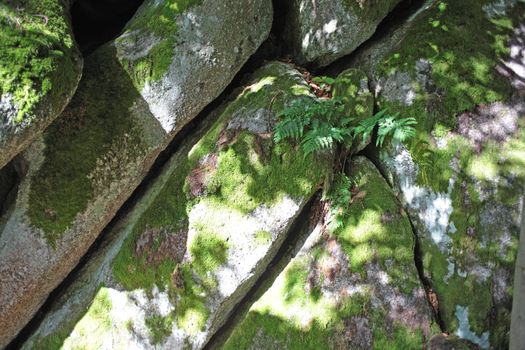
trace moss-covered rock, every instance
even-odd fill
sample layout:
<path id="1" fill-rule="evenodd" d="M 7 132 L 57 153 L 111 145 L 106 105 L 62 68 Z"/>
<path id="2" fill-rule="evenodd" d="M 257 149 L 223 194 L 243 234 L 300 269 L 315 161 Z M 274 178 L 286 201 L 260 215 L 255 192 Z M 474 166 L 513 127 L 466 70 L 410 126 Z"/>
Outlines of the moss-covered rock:
<path id="1" fill-rule="evenodd" d="M 99 48 L 87 58 L 83 78 L 71 103 L 60 118 L 23 154 L 28 173 L 21 181 L 15 202 L 4 222 L 0 223 L 0 275 L 2 282 L 0 293 L 0 346 L 9 341 L 31 317 L 47 296 L 71 270 L 144 177 L 156 157 L 182 127 L 193 118 L 227 86 L 241 67 L 267 36 L 272 18 L 272 8 L 264 1 L 199 1 L 146 1 L 120 38 Z M 141 74 L 135 74 L 141 66 Z"/>
<path id="2" fill-rule="evenodd" d="M 523 93 L 519 88 L 516 52 L 523 34 L 519 25 L 524 19 L 524 4 L 519 2 L 469 1 L 435 1 L 431 7 L 412 20 L 410 28 L 405 31 L 402 38 L 377 65 L 375 81 L 379 107 L 400 113 L 404 117 L 415 117 L 418 122 L 417 136 L 405 145 L 391 145 L 381 153 L 381 163 L 405 202 L 418 231 L 423 253 L 425 272 L 439 298 L 439 307 L 447 330 L 486 348 L 506 348 L 510 318 L 512 274 L 514 267 L 519 220 L 519 198 L 523 194 L 525 134 L 525 106 Z"/>
<path id="3" fill-rule="evenodd" d="M 371 37 L 378 25 L 386 16 L 400 1 L 396 0 L 365 1 L 359 0 L 319 0 L 315 1 L 305 0 L 287 0 L 289 8 L 286 27 L 287 36 L 293 51 L 294 58 L 300 63 L 312 63 L 324 66 L 353 51 L 362 43 Z"/>
<path id="4" fill-rule="evenodd" d="M 60 0 L 33 0 L 25 1 L 17 0 L 0 3 L 0 168 L 30 144 L 54 119 L 58 117 L 73 95 L 81 75 L 82 58 L 74 42 L 67 6 Z"/>
<path id="5" fill-rule="evenodd" d="M 344 226 L 331 236 L 326 233 L 321 222 L 314 228 L 300 252 L 294 257 L 264 295 L 256 302 L 225 344 L 224 349 L 423 349 L 432 335 L 440 330 L 432 320 L 431 312 L 414 263 L 414 238 L 409 221 L 388 185 L 373 165 L 368 160 L 358 157 L 350 165 L 349 169 L 355 186 L 351 189 L 355 196 L 349 206 Z"/>
<path id="6" fill-rule="evenodd" d="M 151 111 L 168 133 L 176 132 L 211 101 L 220 94 L 247 60 L 268 36 L 273 19 L 272 4 L 262 0 L 224 1 L 219 2 L 211 0 L 147 0 L 128 23 L 122 35 L 114 41 L 118 58 L 122 66 L 128 74 L 136 88 L 147 102 Z"/>
<path id="7" fill-rule="evenodd" d="M 304 157 L 300 149 L 291 143 L 273 144 L 271 133 L 278 112 L 298 98 L 314 98 L 300 73 L 284 63 L 271 63 L 255 72 L 250 85 L 232 102 L 207 120 L 214 123 L 192 135 L 175 155 L 132 212 L 109 232 L 101 250 L 93 257 L 27 344 L 25 348 L 33 348 L 38 344 L 63 344 L 67 347 L 88 346 L 92 335 L 85 329 L 96 329 L 97 339 L 139 348 L 161 347 L 165 348 L 202 347 L 210 336 L 223 324 L 233 307 L 262 273 L 285 238 L 293 220 L 317 189 L 331 167 L 331 157 Z M 92 306 L 85 310 L 102 292 L 108 294 L 111 305 L 105 311 L 111 323 L 109 330 L 103 326 L 107 317 L 92 318 Z"/>

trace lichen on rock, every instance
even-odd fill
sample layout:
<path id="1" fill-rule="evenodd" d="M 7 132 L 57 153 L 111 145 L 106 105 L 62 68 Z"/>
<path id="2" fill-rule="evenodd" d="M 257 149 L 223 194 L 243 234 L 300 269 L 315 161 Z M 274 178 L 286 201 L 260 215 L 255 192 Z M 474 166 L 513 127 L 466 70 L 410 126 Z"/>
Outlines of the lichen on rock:
<path id="1" fill-rule="evenodd" d="M 112 303 L 126 310 L 127 319 L 116 317 L 116 310 L 107 310 L 113 325 L 122 330 L 117 333 L 103 329 L 99 338 L 143 348 L 158 346 L 173 348 L 191 347 L 200 348 L 223 323 L 233 307 L 261 274 L 285 238 L 294 219 L 323 181 L 326 169 L 330 169 L 330 157 L 305 156 L 292 143 L 274 144 L 270 136 L 272 128 L 261 130 L 261 117 L 271 126 L 275 123 L 277 113 L 294 100 L 314 97 L 300 73 L 285 63 L 271 63 L 253 73 L 252 81 L 236 99 L 224 107 L 207 128 L 196 134 L 172 158 L 162 174 L 130 215 L 114 228 L 105 249 L 89 266 L 73 285 L 65 300 L 60 302 L 27 346 L 58 336 L 69 345 L 86 344 L 80 329 L 86 322 L 85 308 L 96 296 L 99 285 L 108 290 Z M 83 295 L 78 303 L 77 294 Z M 161 311 L 157 305 L 164 305 Z"/>
<path id="2" fill-rule="evenodd" d="M 399 2 L 399 0 L 368 1 L 352 0 L 333 1 L 329 0 L 288 0 L 290 9 L 287 20 L 287 27 L 288 39 L 292 47 L 294 58 L 300 63 L 313 63 L 324 66 L 350 53 L 374 34 L 377 26 Z"/>
<path id="3" fill-rule="evenodd" d="M 507 5 L 514 10 L 488 15 L 486 10 L 494 1 L 465 1 L 459 2 L 437 1 L 414 19 L 400 42 L 385 55 L 375 71 L 374 83 L 379 107 L 418 120 L 418 135 L 405 145 L 391 145 L 382 152 L 381 163 L 407 207 L 409 214 L 417 227 L 423 253 L 425 272 L 439 298 L 441 315 L 448 331 L 470 340 L 482 347 L 506 347 L 510 319 L 511 277 L 514 266 L 519 218 L 518 202 L 522 194 L 524 132 L 518 127 L 524 123 L 523 92 L 517 89 L 516 72 L 509 71 L 511 56 L 516 56 L 516 47 L 523 19 L 523 3 L 515 2 Z M 467 11 L 470 15 L 467 21 L 464 15 Z"/>
<path id="4" fill-rule="evenodd" d="M 349 171 L 355 184 L 354 192 L 366 192 L 363 197 L 349 203 L 348 215 L 343 227 L 332 236 L 325 232 L 321 221 L 317 223 L 299 252 L 285 268 L 266 292 L 251 308 L 246 316 L 234 330 L 223 348 L 231 349 L 280 348 L 287 349 L 306 348 L 319 349 L 364 348 L 385 348 L 400 349 L 425 347 L 431 336 L 440 331 L 435 324 L 414 264 L 413 237 L 409 221 L 391 190 L 376 168 L 366 159 L 358 157 L 350 163 Z"/>

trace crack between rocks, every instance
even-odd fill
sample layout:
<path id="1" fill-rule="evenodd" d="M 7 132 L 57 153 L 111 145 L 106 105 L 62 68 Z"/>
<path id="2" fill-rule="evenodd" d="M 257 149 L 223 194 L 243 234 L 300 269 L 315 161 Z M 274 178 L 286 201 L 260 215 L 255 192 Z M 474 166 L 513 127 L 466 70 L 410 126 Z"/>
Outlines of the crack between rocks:
<path id="1" fill-rule="evenodd" d="M 423 261 L 423 254 L 421 248 L 421 244 L 418 231 L 409 212 L 395 189 L 393 184 L 390 180 L 380 162 L 379 155 L 379 149 L 376 145 L 377 135 L 377 126 L 372 136 L 371 142 L 360 152 L 352 156 L 362 156 L 368 159 L 378 171 L 395 195 L 395 198 L 399 206 L 404 210 L 410 225 L 414 240 L 414 262 L 420 282 L 425 290 L 425 296 L 428 303 L 432 310 L 433 315 L 436 322 L 439 326 L 442 333 L 449 333 L 441 313 L 439 306 L 439 297 L 434 290 L 431 280 L 426 276 Z M 379 109 L 374 96 L 374 113 L 376 113 Z"/>
<path id="2" fill-rule="evenodd" d="M 143 198 L 149 188 L 150 184 L 158 178 L 171 158 L 181 147 L 183 143 L 190 135 L 203 126 L 211 113 L 216 113 L 226 106 L 230 102 L 234 100 L 236 96 L 243 88 L 251 74 L 262 65 L 267 57 L 267 51 L 261 46 L 253 56 L 249 59 L 219 96 L 210 103 L 191 121 L 186 125 L 182 129 L 157 157 L 144 178 L 105 227 L 74 268 L 48 296 L 34 316 L 18 334 L 7 346 L 4 350 L 20 349 L 24 343 L 40 326 L 45 317 L 53 308 L 53 302 L 61 297 L 74 282 L 88 261 L 103 244 L 107 235 L 118 223 L 120 219 L 127 216 L 138 202 Z"/>
<path id="3" fill-rule="evenodd" d="M 230 312 L 227 321 L 212 336 L 202 350 L 220 349 L 225 343 L 231 335 L 234 330 L 242 321 L 249 311 L 251 307 L 272 285 L 279 275 L 296 255 L 304 244 L 315 224 L 317 220 L 311 220 L 313 214 L 315 219 L 316 210 L 321 207 L 321 194 L 319 190 L 310 200 L 295 219 L 289 231 L 285 240 L 278 250 L 274 257 L 270 262 L 264 272 L 236 306 Z"/>
<path id="4" fill-rule="evenodd" d="M 282 41 L 286 7 L 278 0 L 272 0 L 274 7 L 274 22 L 270 36 L 241 69 L 232 81 L 216 99 L 205 107 L 201 113 L 184 127 L 158 156 L 145 177 L 97 238 L 77 265 L 49 295 L 36 314 L 5 349 L 19 349 L 24 343 L 40 326 L 48 312 L 52 310 L 53 302 L 67 291 L 90 258 L 103 245 L 105 237 L 115 226 L 121 218 L 126 216 L 145 194 L 151 182 L 160 176 L 165 166 L 187 137 L 202 126 L 207 115 L 224 106 L 235 98 L 235 94 L 242 88 L 246 78 L 267 60 L 277 59 L 287 53 Z M 225 343 L 231 333 L 248 312 L 252 304 L 263 295 L 277 277 L 296 254 L 307 238 L 312 226 L 308 219 L 314 212 L 315 207 L 319 204 L 321 195 L 317 193 L 308 203 L 294 221 L 286 239 L 279 249 L 266 270 L 249 291 L 231 312 L 225 324 L 215 332 L 203 349 L 216 349 Z M 373 36 L 363 43 L 352 53 L 325 67 L 311 70 L 316 74 L 335 75 L 348 68 L 354 57 L 403 23 L 424 6 L 425 0 L 404 0 L 379 24 Z M 414 250 L 419 277 L 426 291 L 431 290 L 430 280 L 425 279 L 417 233 L 410 217 L 407 213 L 416 241 Z M 131 19 L 143 0 L 141 0 L 133 11 L 119 29 L 114 31 L 110 37 L 101 40 L 95 45 L 84 42 L 81 46 L 84 56 L 118 35 L 128 20 Z M 392 185 L 379 165 L 378 161 L 371 156 L 375 143 L 371 142 L 370 147 L 352 156 L 363 155 L 373 163 L 391 188 Z M 443 332 L 445 328 L 438 309 L 433 309 L 437 321 Z M 79 29 L 73 24 L 77 40 Z M 74 4 L 79 7 L 80 0 Z"/>

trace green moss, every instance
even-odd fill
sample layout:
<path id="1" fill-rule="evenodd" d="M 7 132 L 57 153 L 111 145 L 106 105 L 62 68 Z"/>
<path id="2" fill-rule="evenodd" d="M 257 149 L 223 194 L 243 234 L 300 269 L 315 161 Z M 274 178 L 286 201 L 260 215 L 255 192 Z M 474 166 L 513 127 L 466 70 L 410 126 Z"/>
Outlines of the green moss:
<path id="1" fill-rule="evenodd" d="M 38 346 L 42 344 L 53 347 L 42 347 L 41 349 L 56 349 L 60 348 L 71 349 L 99 349 L 103 347 L 105 335 L 114 327 L 110 314 L 112 308 L 112 304 L 108 289 L 102 286 L 97 292 L 91 304 L 84 315 L 77 321 L 71 323 L 71 329 L 67 329 L 63 328 L 49 337 L 43 339 L 43 343 L 38 343 L 35 348 L 40 349 Z"/>
<path id="2" fill-rule="evenodd" d="M 0 96 L 7 94 L 12 94 L 18 109 L 14 124 L 23 123 L 29 124 L 36 115 L 36 108 L 45 101 L 51 105 L 55 103 L 64 103 L 59 99 L 64 99 L 74 89 L 79 71 L 79 55 L 74 43 L 67 12 L 63 2 L 58 0 L 36 0 L 24 1 L 17 0 L 0 4 Z"/>
<path id="3" fill-rule="evenodd" d="M 121 60 L 123 66 L 129 73 L 137 89 L 141 90 L 145 83 L 159 80 L 167 71 L 172 62 L 175 46 L 177 42 L 177 31 L 176 16 L 186 11 L 191 7 L 201 4 L 202 0 L 171 0 L 160 3 L 156 3 L 150 0 L 140 7 L 134 18 L 130 21 L 125 30 L 125 33 L 130 33 L 136 31 L 142 31 L 138 35 L 142 37 L 149 34 L 143 32 L 145 29 L 159 40 L 146 56 L 137 60 L 131 61 L 124 59 Z M 133 40 L 135 36 L 124 36 L 116 40 L 125 41 Z"/>
<path id="4" fill-rule="evenodd" d="M 262 245 L 266 245 L 272 242 L 272 235 L 270 232 L 261 230 L 255 233 L 255 239 L 258 244 Z"/>
<path id="5" fill-rule="evenodd" d="M 148 329 L 150 336 L 151 342 L 155 345 L 160 343 L 167 337 L 171 334 L 173 319 L 171 315 L 165 316 L 156 315 L 152 315 L 145 318 L 145 324 Z"/>
<path id="6" fill-rule="evenodd" d="M 221 114 L 218 119 L 204 135 L 197 135 L 176 154 L 168 171 L 170 175 L 156 197 L 135 224 L 131 233 L 113 263 L 113 276 L 127 290 L 142 289 L 151 290 L 155 285 L 162 290 L 167 289 L 176 307 L 173 318 L 179 328 L 191 335 L 203 330 L 209 315 L 207 303 L 210 294 L 216 293 L 218 283 L 214 273 L 219 266 L 225 263 L 229 245 L 226 240 L 232 234 L 221 228 L 234 218 L 242 220 L 244 216 L 263 204 L 269 206 L 275 204 L 285 196 L 306 198 L 312 195 L 322 180 L 326 168 L 330 168 L 328 159 L 309 157 L 305 159 L 296 145 L 285 143 L 274 145 L 270 137 L 252 134 L 247 131 L 226 130 L 229 121 L 241 111 L 264 108 L 276 112 L 295 99 L 309 94 L 309 90 L 301 75 L 283 64 L 269 64 L 255 73 L 252 83 Z M 185 234 L 192 232 L 188 242 L 190 260 L 181 263 L 168 256 L 158 264 L 148 264 L 145 256 L 135 256 L 135 243 L 144 232 L 159 228 L 172 234 Z M 193 173 L 204 156 L 217 155 L 217 167 L 210 170 L 210 177 L 203 195 L 195 197 L 190 190 L 189 182 Z M 189 222 L 189 214 L 198 204 L 206 207 L 206 218 Z M 225 136 L 229 138 L 226 147 L 220 143 Z"/>
<path id="7" fill-rule="evenodd" d="M 413 242 L 414 238 L 408 218 L 400 212 L 399 204 L 393 193 L 389 189 L 388 185 L 378 172 L 367 162 L 360 161 L 351 166 L 352 177 L 357 189 L 364 197 L 355 201 L 348 211 L 346 224 L 336 235 L 343 246 L 348 256 L 352 270 L 364 274 L 364 265 L 372 260 L 378 261 L 383 269 L 387 270 L 393 282 L 405 292 L 409 292 L 420 282 L 415 278 L 416 274 L 415 268 L 409 268 L 413 263 Z M 394 261 L 393 267 L 386 266 L 386 261 Z"/>
<path id="8" fill-rule="evenodd" d="M 458 114 L 466 110 L 471 110 L 478 105 L 499 101 L 507 101 L 511 94 L 511 86 L 506 78 L 496 72 L 496 65 L 509 53 L 506 44 L 512 33 L 511 23 L 515 26 L 523 16 L 523 5 L 519 4 L 511 12 L 511 16 L 490 21 L 481 7 L 492 2 L 488 0 L 467 0 L 465 1 L 436 1 L 432 7 L 417 18 L 403 40 L 384 63 L 383 72 L 408 71 L 415 77 L 415 63 L 420 59 L 427 59 L 432 65 L 432 78 L 437 88 L 435 92 L 427 94 L 422 91 L 422 87 L 418 88 L 418 96 L 415 103 L 408 107 L 393 103 L 382 102 L 382 106 L 405 115 L 417 118 L 422 129 L 429 131 L 437 121 L 453 129 L 456 125 Z"/>
<path id="9" fill-rule="evenodd" d="M 138 94 L 114 58 L 114 50 L 107 46 L 95 53 L 86 60 L 84 75 L 78 90 L 71 103 L 59 120 L 50 127 L 43 136 L 46 146 L 44 152 L 45 160 L 36 174 L 32 177 L 28 212 L 32 225 L 43 230 L 45 237 L 52 246 L 73 222 L 78 214 L 85 210 L 88 202 L 92 199 L 96 188 L 111 180 L 126 175 L 119 173 L 119 168 L 111 169 L 111 178 L 89 178 L 96 168 L 98 161 L 103 160 L 107 163 L 115 158 L 126 157 L 133 159 L 145 150 L 135 123 L 128 113 L 134 101 L 138 98 Z"/>
<path id="10" fill-rule="evenodd" d="M 386 310 L 371 303 L 374 295 L 364 264 L 377 263 L 388 274 L 389 284 L 405 295 L 412 295 L 414 288 L 420 288 L 413 257 L 413 237 L 407 217 L 399 212 L 400 207 L 395 197 L 382 177 L 370 163 L 362 160 L 353 162 L 351 169 L 358 190 L 366 192 L 365 196 L 353 202 L 348 209 L 348 218 L 343 229 L 334 237 L 343 247 L 349 259 L 351 273 L 361 273 L 361 279 L 355 283 L 363 289 L 347 297 L 325 297 L 319 287 L 324 282 L 322 269 L 316 271 L 321 275 L 313 273 L 312 267 L 321 266 L 333 256 L 327 249 L 327 245 L 323 240 L 305 254 L 295 257 L 264 295 L 253 305 L 248 314 L 235 329 L 223 348 L 228 349 L 271 348 L 302 349 L 330 349 L 353 348 L 349 338 L 360 337 L 353 332 L 364 331 L 350 327 L 353 317 L 366 318 L 373 338 L 371 349 L 421 349 L 428 340 L 423 333 L 423 328 L 411 328 L 399 322 L 393 322 L 390 328 L 385 327 Z M 430 324 L 431 335 L 440 332 L 436 324 Z"/>

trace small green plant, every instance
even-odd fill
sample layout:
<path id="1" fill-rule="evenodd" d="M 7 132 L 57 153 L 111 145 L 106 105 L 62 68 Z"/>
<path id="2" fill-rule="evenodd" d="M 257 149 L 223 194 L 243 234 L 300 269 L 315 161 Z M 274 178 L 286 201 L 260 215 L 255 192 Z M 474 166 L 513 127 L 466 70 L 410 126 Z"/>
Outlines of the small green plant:
<path id="1" fill-rule="evenodd" d="M 382 147 L 386 139 L 391 139 L 397 142 L 404 142 L 415 135 L 415 130 L 413 126 L 418 122 L 413 118 L 399 118 L 399 114 L 389 115 L 385 109 L 370 117 L 360 121 L 357 125 L 352 124 L 355 118 L 345 115 L 345 107 L 343 102 L 337 98 L 317 100 L 311 99 L 297 100 L 278 114 L 280 121 L 274 128 L 274 142 L 280 142 L 285 139 L 292 139 L 300 142 L 305 157 L 312 153 L 333 148 L 336 144 L 342 146 L 344 152 L 348 153 L 354 141 L 359 139 L 365 143 L 377 129 L 376 146 Z M 333 185 L 325 184 L 325 199 L 331 202 L 327 220 L 327 229 L 334 234 L 344 223 L 345 209 L 351 203 L 350 180 L 343 172 L 337 175 Z M 318 81 L 325 85 L 331 81 Z"/>
<path id="2" fill-rule="evenodd" d="M 327 217 L 326 224 L 328 231 L 334 233 L 343 226 L 346 212 L 346 209 L 351 201 L 351 195 L 350 191 L 351 185 L 351 180 L 346 174 L 340 173 L 329 192 L 326 198 L 330 200 L 330 206 Z"/>
<path id="3" fill-rule="evenodd" d="M 358 126 L 354 128 L 354 136 L 361 136 L 362 140 L 367 140 L 373 133 L 376 126 L 378 127 L 377 134 L 376 145 L 381 147 L 388 136 L 391 136 L 393 140 L 400 142 L 404 142 L 415 135 L 415 130 L 412 126 L 418 123 L 414 118 L 402 118 L 398 119 L 399 114 L 397 113 L 392 116 L 388 115 L 386 110 L 382 110 L 373 116 L 365 119 L 360 122 Z"/>
<path id="4" fill-rule="evenodd" d="M 354 139 L 367 140 L 373 133 L 377 125 L 377 134 L 376 145 L 381 147 L 386 139 L 390 137 L 397 142 L 404 142 L 416 134 L 413 125 L 417 124 L 415 118 L 398 118 L 398 114 L 388 115 L 385 109 L 370 117 L 363 120 L 356 126 L 351 125 L 354 118 L 344 115 L 344 105 L 339 98 L 316 100 L 311 99 L 294 101 L 291 106 L 287 107 L 278 115 L 281 119 L 274 129 L 274 139 L 276 143 L 285 139 L 290 138 L 301 142 L 302 147 L 305 157 L 314 152 L 332 148 L 336 142 L 350 148 Z"/>
<path id="5" fill-rule="evenodd" d="M 287 138 L 291 138 L 296 140 L 300 140 L 305 157 L 314 152 L 332 148 L 335 142 L 346 144 L 351 144 L 352 138 L 351 118 L 344 116 L 344 104 L 339 100 L 335 98 L 329 99 L 316 100 L 310 99 L 294 101 L 290 107 L 284 109 L 278 116 L 283 119 L 277 124 L 274 130 L 274 138 L 275 142 L 279 142 Z"/>

